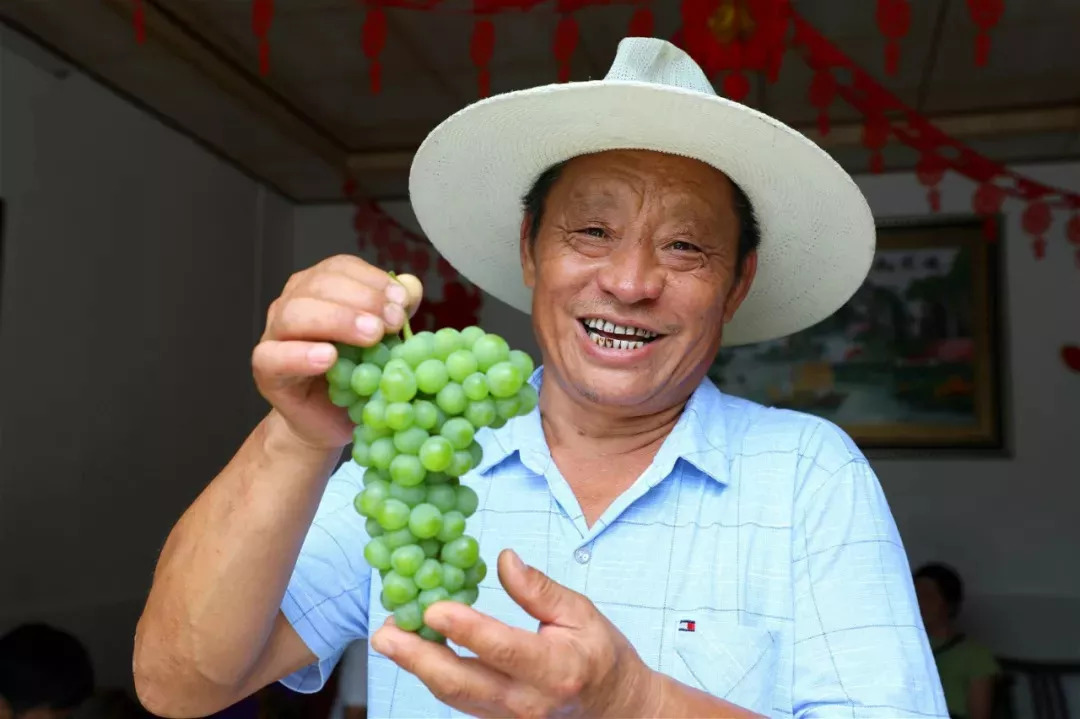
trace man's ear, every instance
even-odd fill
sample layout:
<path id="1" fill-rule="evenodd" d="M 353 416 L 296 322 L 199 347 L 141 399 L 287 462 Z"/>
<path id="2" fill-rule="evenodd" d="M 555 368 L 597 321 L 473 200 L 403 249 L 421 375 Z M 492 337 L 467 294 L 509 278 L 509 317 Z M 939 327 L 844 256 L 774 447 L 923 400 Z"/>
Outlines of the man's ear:
<path id="1" fill-rule="evenodd" d="M 724 312 L 724 324 L 729 323 L 744 300 L 748 293 L 756 273 L 758 255 L 756 249 L 746 255 L 742 262 L 741 273 L 728 292 Z"/>
<path id="2" fill-rule="evenodd" d="M 533 289 L 535 285 L 535 271 L 534 242 L 530 236 L 530 230 L 532 222 L 532 217 L 527 213 L 525 213 L 522 220 L 519 233 L 519 247 L 520 257 L 523 275 L 523 282 L 527 288 Z"/>

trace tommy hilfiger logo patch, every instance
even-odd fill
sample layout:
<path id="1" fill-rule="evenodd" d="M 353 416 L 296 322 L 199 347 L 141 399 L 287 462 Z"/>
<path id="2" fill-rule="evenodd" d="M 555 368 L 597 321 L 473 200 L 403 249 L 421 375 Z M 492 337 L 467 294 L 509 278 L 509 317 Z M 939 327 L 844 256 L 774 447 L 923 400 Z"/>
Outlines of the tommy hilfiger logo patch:
<path id="1" fill-rule="evenodd" d="M 681 620 L 679 623 L 678 631 L 695 632 L 696 628 L 696 620 Z"/>

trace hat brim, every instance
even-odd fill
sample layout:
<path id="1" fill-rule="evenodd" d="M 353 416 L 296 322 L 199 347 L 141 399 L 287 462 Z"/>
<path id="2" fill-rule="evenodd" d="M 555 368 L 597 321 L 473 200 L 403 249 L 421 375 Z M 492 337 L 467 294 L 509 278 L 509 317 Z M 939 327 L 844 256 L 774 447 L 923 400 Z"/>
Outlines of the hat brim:
<path id="1" fill-rule="evenodd" d="M 491 97 L 462 109 L 435 128 L 415 154 L 410 173 L 410 198 L 418 223 L 433 245 L 458 272 L 492 296 L 525 313 L 531 313 L 531 292 L 523 285 L 519 249 L 523 196 L 545 169 L 576 156 L 616 149 L 651 150 L 693 158 L 719 169 L 746 192 L 762 230 L 757 273 L 745 301 L 724 330 L 723 345 L 732 346 L 783 337 L 813 325 L 831 315 L 851 297 L 866 277 L 875 250 L 875 226 L 869 206 L 853 180 L 831 157 L 809 139 L 771 117 L 721 97 L 642 82 L 605 80 L 543 86 Z"/>

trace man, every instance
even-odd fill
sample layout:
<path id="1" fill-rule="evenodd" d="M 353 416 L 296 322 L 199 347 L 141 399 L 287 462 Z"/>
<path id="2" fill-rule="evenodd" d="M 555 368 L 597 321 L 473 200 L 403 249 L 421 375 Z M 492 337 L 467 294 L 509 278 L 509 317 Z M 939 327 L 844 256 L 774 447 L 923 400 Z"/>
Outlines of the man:
<path id="1" fill-rule="evenodd" d="M 848 176 L 815 145 L 770 118 L 718 97 L 692 59 L 663 40 L 624 39 L 606 80 L 525 90 L 482 101 L 456 114 L 431 133 L 414 160 L 409 189 L 418 220 L 439 251 L 473 283 L 531 315 L 544 362 L 531 381 L 540 389 L 540 410 L 478 435 L 485 458 L 464 480 L 481 498 L 468 530 L 499 569 L 482 583 L 475 608 L 443 601 L 428 608 L 424 621 L 451 641 L 446 647 L 396 629 L 379 603 L 380 580 L 363 561 L 364 525 L 351 506 L 363 471 L 351 462 L 326 480 L 351 431 L 346 416 L 329 403 L 321 376 L 336 358 L 331 341 L 370 345 L 399 328 L 420 297 L 414 278 L 391 281 L 385 273 L 354 258 L 333 258 L 293 277 L 269 311 L 266 333 L 252 355 L 256 384 L 274 408 L 173 530 L 163 552 L 136 640 L 136 681 L 145 703 L 159 715 L 194 717 L 278 679 L 303 692 L 321 687 L 348 642 L 370 635 L 368 711 L 373 716 L 671 716 L 926 717 L 946 714 L 902 546 L 877 480 L 860 452 L 840 430 L 822 420 L 725 396 L 703 377 L 719 346 L 782 337 L 829 316 L 860 286 L 873 255 L 874 225 L 864 199 Z"/>
<path id="2" fill-rule="evenodd" d="M 18 626 L 0 638 L 0 719 L 62 719 L 71 715 L 94 692 L 94 674 L 89 654 L 81 642 L 70 634 L 45 624 L 33 623 Z"/>

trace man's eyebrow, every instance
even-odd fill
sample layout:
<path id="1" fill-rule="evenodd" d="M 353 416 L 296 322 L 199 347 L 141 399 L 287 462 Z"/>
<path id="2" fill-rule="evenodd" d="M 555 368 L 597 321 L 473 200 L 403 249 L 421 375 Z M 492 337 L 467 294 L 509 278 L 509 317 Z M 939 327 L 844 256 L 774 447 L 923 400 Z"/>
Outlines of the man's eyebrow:
<path id="1" fill-rule="evenodd" d="M 568 198 L 567 206 L 569 210 L 583 214 L 588 214 L 600 211 L 613 209 L 617 207 L 618 203 L 617 197 L 610 191 L 591 189 L 573 191 Z"/>

